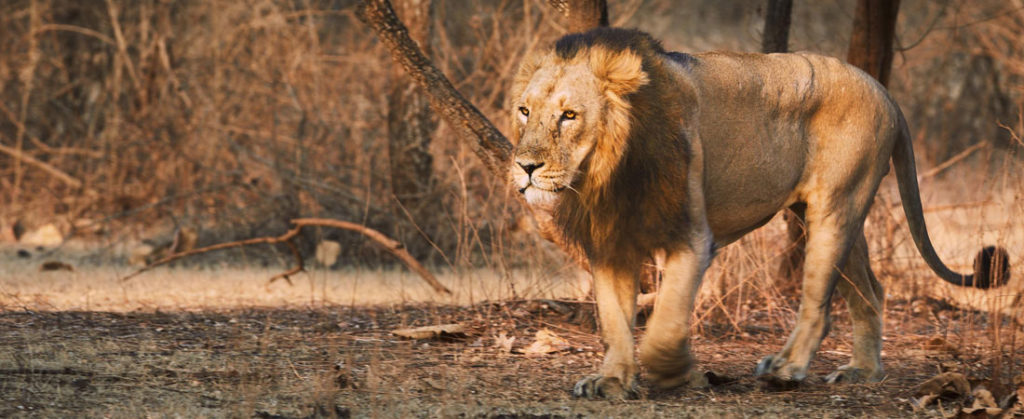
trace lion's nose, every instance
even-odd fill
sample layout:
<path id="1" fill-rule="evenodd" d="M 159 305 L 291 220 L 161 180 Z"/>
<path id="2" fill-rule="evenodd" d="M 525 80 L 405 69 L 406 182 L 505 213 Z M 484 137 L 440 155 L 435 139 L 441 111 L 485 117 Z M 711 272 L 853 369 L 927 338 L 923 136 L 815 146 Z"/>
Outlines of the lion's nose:
<path id="1" fill-rule="evenodd" d="M 530 162 L 526 163 L 522 162 L 517 162 L 518 165 L 524 170 L 526 174 L 531 175 L 538 168 L 542 167 L 545 164 L 542 162 L 538 163 Z"/>

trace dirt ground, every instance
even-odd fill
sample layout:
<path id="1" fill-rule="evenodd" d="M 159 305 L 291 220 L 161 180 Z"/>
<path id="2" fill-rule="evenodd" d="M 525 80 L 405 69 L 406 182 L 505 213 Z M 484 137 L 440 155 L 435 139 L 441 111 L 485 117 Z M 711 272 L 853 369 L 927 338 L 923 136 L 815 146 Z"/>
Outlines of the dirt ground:
<path id="1" fill-rule="evenodd" d="M 971 313 L 917 304 L 889 303 L 883 354 L 889 377 L 877 384 L 825 385 L 819 379 L 848 359 L 850 326 L 840 309 L 832 332 L 811 368 L 817 376 L 792 391 L 770 391 L 749 375 L 758 359 L 780 348 L 786 332 L 751 325 L 731 326 L 702 323 L 694 349 L 703 369 L 714 372 L 715 384 L 708 388 L 654 393 L 645 390 L 640 400 L 613 402 L 572 399 L 570 390 L 576 380 L 598 367 L 602 349 L 596 334 L 568 318 L 588 306 L 566 302 L 515 301 L 468 306 L 400 305 L 389 307 L 336 306 L 301 309 L 246 309 L 194 312 L 49 312 L 22 310 L 0 312 L 0 417 L 395 417 L 573 418 L 578 417 L 912 417 L 939 415 L 937 406 L 915 412 L 910 401 L 917 385 L 944 369 L 958 370 L 975 379 L 985 379 L 986 364 L 983 320 Z M 459 323 L 467 329 L 464 335 L 422 340 L 401 339 L 391 333 L 394 328 Z M 519 354 L 543 328 L 568 341 L 568 349 L 545 355 Z M 950 346 L 934 345 L 936 336 L 943 336 Z"/>

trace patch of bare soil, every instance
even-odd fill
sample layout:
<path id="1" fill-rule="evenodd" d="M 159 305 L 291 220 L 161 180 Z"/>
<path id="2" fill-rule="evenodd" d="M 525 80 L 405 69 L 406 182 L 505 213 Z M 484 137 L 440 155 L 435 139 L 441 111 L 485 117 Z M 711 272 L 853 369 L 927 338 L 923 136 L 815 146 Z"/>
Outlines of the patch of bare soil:
<path id="1" fill-rule="evenodd" d="M 133 417 L 156 416 L 293 418 L 310 417 L 459 417 L 510 418 L 651 417 L 911 417 L 930 413 L 913 411 L 910 403 L 916 386 L 942 370 L 953 368 L 979 379 L 984 350 L 970 347 L 972 333 L 982 334 L 985 327 L 966 315 L 916 317 L 907 306 L 889 307 L 884 355 L 889 378 L 877 384 L 826 385 L 819 379 L 849 359 L 849 328 L 841 318 L 813 364 L 815 376 L 793 391 L 766 391 L 750 374 L 759 358 L 781 348 L 786 331 L 747 326 L 741 330 L 704 323 L 694 347 L 702 368 L 716 373 L 716 383 L 709 388 L 644 393 L 640 400 L 612 402 L 572 399 L 570 391 L 576 380 L 596 370 L 603 352 L 596 334 L 567 320 L 576 304 L 527 301 L 463 306 L 397 306 L 392 308 L 332 307 L 303 310 L 259 309 L 217 312 L 137 313 L 7 311 L 0 313 L 0 417 Z M 453 323 L 464 327 L 461 333 L 420 340 L 398 338 L 392 329 Z M 552 354 L 524 354 L 540 329 L 546 329 L 568 344 L 551 345 Z M 952 346 L 933 348 L 935 334 L 947 336 Z"/>

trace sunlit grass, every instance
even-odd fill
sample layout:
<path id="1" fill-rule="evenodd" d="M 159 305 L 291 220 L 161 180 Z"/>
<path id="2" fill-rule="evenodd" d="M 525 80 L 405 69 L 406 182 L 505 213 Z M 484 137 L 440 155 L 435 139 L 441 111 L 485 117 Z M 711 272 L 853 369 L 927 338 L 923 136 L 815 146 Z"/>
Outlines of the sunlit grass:
<path id="1" fill-rule="evenodd" d="M 8 260 L 0 277 L 0 310 L 91 311 L 130 311 L 227 309 L 249 307 L 299 307 L 345 305 L 384 305 L 426 303 L 468 305 L 485 301 L 527 298 L 574 299 L 579 295 L 576 282 L 556 277 L 548 277 L 522 272 L 505 279 L 490 271 L 480 270 L 456 274 L 450 272 L 437 275 L 440 281 L 453 291 L 451 296 L 437 293 L 416 275 L 405 271 L 352 269 L 336 270 L 312 270 L 292 276 L 292 285 L 282 278 L 271 283 L 267 280 L 284 269 L 258 268 L 179 268 L 159 269 L 125 281 L 118 279 L 131 271 L 130 267 L 78 267 L 74 272 L 62 271 L 43 272 L 38 270 L 38 262 Z"/>

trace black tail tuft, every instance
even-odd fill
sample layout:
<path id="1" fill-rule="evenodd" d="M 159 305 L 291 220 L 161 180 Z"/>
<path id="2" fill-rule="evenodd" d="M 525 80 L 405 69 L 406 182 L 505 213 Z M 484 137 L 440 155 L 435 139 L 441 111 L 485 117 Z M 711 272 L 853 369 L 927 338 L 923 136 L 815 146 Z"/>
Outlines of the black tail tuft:
<path id="1" fill-rule="evenodd" d="M 973 284 L 969 284 L 977 288 L 985 289 L 999 287 L 1004 285 L 1008 282 L 1010 274 L 1010 269 L 1009 256 L 1006 250 L 1000 247 L 989 246 L 982 249 L 975 258 L 974 267 Z"/>

